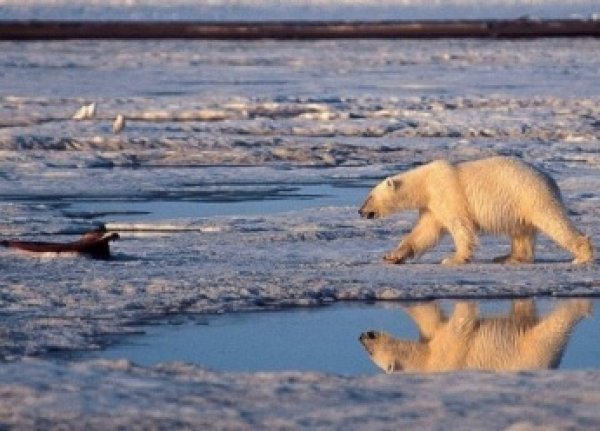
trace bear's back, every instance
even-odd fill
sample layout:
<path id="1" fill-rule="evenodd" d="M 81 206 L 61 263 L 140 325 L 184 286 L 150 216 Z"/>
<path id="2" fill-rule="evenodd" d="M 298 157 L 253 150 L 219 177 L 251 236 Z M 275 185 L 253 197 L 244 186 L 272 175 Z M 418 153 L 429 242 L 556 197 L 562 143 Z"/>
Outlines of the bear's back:
<path id="1" fill-rule="evenodd" d="M 559 189 L 554 180 L 542 171 L 517 159 L 499 156 L 490 158 L 460 163 L 456 165 L 459 181 L 464 191 L 474 221 L 481 230 L 493 233 L 510 233 L 521 229 L 528 224 L 529 216 L 542 208 L 549 206 L 556 206 L 563 207 Z"/>

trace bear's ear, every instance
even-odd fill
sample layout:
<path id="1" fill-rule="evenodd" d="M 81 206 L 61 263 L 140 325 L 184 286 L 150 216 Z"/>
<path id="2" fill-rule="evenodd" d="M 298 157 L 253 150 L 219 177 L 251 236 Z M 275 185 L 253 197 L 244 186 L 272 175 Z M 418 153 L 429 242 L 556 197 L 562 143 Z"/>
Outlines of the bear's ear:
<path id="1" fill-rule="evenodd" d="M 386 181 L 386 183 L 387 187 L 394 191 L 398 189 L 401 185 L 401 180 L 397 179 L 389 178 Z"/>

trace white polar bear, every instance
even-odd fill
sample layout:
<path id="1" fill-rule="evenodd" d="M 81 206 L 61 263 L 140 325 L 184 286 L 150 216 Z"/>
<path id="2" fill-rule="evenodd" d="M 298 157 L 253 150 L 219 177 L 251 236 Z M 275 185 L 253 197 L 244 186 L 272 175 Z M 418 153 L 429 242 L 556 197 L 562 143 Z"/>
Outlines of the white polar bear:
<path id="1" fill-rule="evenodd" d="M 534 261 L 534 247 L 536 232 L 541 231 L 575 256 L 574 265 L 594 262 L 594 248 L 589 237 L 581 234 L 569 219 L 557 185 L 551 177 L 530 165 L 513 158 L 498 156 L 484 159 L 453 164 L 442 160 L 434 161 L 386 179 L 374 187 L 359 210 L 360 216 L 368 218 L 384 217 L 394 212 L 415 209 L 419 211 L 419 219 L 413 229 L 400 243 L 396 249 L 384 256 L 384 260 L 391 263 L 403 263 L 407 258 L 417 257 L 435 245 L 446 232 L 452 236 L 456 250 L 454 255 L 443 260 L 442 264 L 462 264 L 471 260 L 476 240 L 476 232 L 510 236 L 512 245 L 509 255 L 496 258 L 495 262 L 508 263 L 528 263 Z"/>

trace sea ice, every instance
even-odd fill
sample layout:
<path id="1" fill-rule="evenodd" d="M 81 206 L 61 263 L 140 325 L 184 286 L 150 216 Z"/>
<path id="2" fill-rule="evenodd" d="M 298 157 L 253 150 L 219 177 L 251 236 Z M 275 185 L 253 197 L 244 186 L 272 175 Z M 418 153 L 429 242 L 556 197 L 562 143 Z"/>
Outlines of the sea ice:
<path id="1" fill-rule="evenodd" d="M 0 249 L 0 424 L 17 428 L 99 429 L 137 426 L 213 428 L 425 427 L 505 428 L 542 426 L 596 428 L 600 420 L 597 371 L 346 378 L 308 373 L 215 373 L 192 365 L 166 364 L 146 369 L 123 361 L 56 363 L 45 358 L 48 351 L 101 348 L 104 338 L 135 332 L 134 324 L 186 313 L 221 313 L 353 300 L 528 296 L 533 295 L 584 296 L 600 294 L 599 266 L 572 267 L 569 256 L 540 234 L 536 265 L 495 266 L 490 259 L 505 252 L 509 243 L 503 238 L 482 238 L 473 263 L 460 268 L 443 268 L 438 263 L 453 247 L 448 240 L 415 263 L 401 266 L 383 265 L 381 258 L 411 226 L 415 216 L 401 216 L 379 221 L 361 220 L 356 212 L 364 191 L 387 175 L 436 158 L 463 160 L 495 154 L 512 155 L 533 162 L 556 178 L 575 224 L 599 243 L 600 96 L 597 84 L 600 42 L 594 39 L 523 41 L 346 41 L 284 42 L 133 41 L 3 42 L 0 74 L 0 238 L 67 241 L 102 222 L 117 231 L 125 226 L 144 227 L 144 234 L 126 233 L 112 248 L 115 258 L 109 261 L 27 256 Z M 219 213 L 178 214 L 176 203 L 223 206 Z M 72 121 L 72 112 L 90 101 L 103 108 L 89 121 Z M 309 192 L 297 206 L 303 187 L 322 187 L 336 195 L 328 200 Z M 110 124 L 119 113 L 128 119 L 127 127 L 115 136 Z M 252 212 L 227 212 L 226 205 L 256 204 Z M 116 202 L 137 211 L 114 210 Z"/>

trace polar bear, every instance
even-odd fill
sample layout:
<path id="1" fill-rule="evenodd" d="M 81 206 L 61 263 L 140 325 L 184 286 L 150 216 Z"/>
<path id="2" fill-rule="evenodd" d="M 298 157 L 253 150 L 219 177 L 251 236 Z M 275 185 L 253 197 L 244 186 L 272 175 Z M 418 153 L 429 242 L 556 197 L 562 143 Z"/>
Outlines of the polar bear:
<path id="1" fill-rule="evenodd" d="M 435 245 L 445 233 L 450 233 L 456 248 L 454 255 L 443 260 L 443 264 L 462 264 L 471 260 L 476 240 L 476 231 L 511 237 L 511 252 L 493 260 L 502 263 L 530 263 L 534 261 L 534 244 L 537 231 L 543 232 L 575 256 L 573 264 L 593 263 L 594 249 L 590 238 L 578 231 L 569 219 L 557 185 L 551 177 L 530 165 L 513 158 L 498 156 L 489 158 L 453 164 L 443 160 L 434 161 L 388 178 L 373 188 L 359 210 L 361 216 L 367 218 L 384 217 L 394 212 L 415 209 L 419 211 L 419 219 L 413 229 L 399 244 L 397 248 L 384 256 L 384 260 L 390 263 L 403 263 L 406 259 L 417 257 Z"/>
<path id="2" fill-rule="evenodd" d="M 532 299 L 513 300 L 509 315 L 480 318 L 475 303 L 458 301 L 449 320 L 436 303 L 421 304 L 406 308 L 407 312 L 418 326 L 421 338 L 419 342 L 393 338 L 385 332 L 370 331 L 362 333 L 359 339 L 376 365 L 388 373 L 401 371 L 412 372 L 436 372 L 466 370 L 512 371 L 555 368 L 559 366 L 565 346 L 574 327 L 580 320 L 591 313 L 591 301 L 587 299 L 566 299 L 543 318 L 539 319 Z"/>

